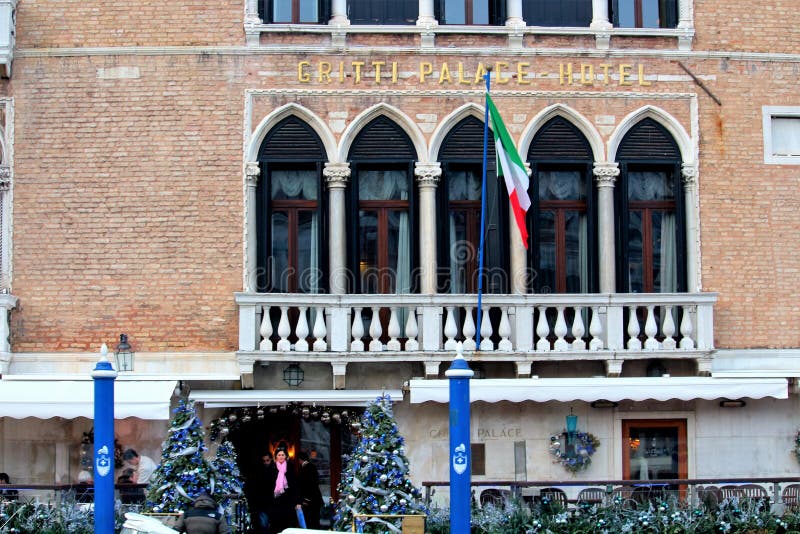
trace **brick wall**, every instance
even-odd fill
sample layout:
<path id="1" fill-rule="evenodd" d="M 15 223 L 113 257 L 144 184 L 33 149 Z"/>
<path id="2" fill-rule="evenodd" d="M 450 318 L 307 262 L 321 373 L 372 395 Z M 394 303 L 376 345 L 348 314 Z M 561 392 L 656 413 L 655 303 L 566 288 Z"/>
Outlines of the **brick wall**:
<path id="1" fill-rule="evenodd" d="M 13 350 L 17 352 L 95 350 L 100 341 L 113 342 L 119 332 L 128 332 L 138 351 L 177 350 L 234 350 L 237 342 L 237 311 L 231 294 L 242 288 L 243 130 L 246 119 L 255 125 L 273 109 L 289 102 L 301 103 L 327 122 L 333 112 L 347 123 L 372 104 L 387 102 L 411 117 L 436 115 L 436 122 L 466 102 L 482 103 L 479 85 L 438 85 L 434 79 L 422 88 L 414 77 L 420 61 L 455 66 L 460 60 L 473 74 L 477 59 L 457 53 L 424 56 L 356 50 L 348 54 L 199 53 L 195 48 L 175 54 L 36 55 L 36 47 L 243 44 L 242 2 L 125 4 L 21 1 L 17 20 L 19 53 L 12 78 L 0 91 L 15 99 L 13 289 L 21 301 L 12 321 Z M 530 93 L 499 97 L 516 135 L 542 108 L 560 101 L 594 122 L 599 115 L 614 117 L 614 126 L 634 110 L 650 103 L 672 114 L 689 134 L 693 131 L 690 92 L 698 97 L 700 154 L 700 200 L 703 290 L 721 293 L 715 313 L 717 347 L 799 347 L 796 280 L 800 264 L 795 248 L 800 239 L 800 166 L 763 165 L 761 105 L 798 105 L 798 63 L 694 58 L 685 62 L 723 102 L 720 107 L 690 80 L 652 82 L 652 86 L 562 86 L 556 78 L 544 78 L 529 86 L 495 86 L 495 91 L 574 91 L 594 97 Z M 779 25 L 800 23 L 790 1 L 774 2 L 751 17 L 758 31 L 737 24 L 754 8 L 730 5 L 721 18 L 718 5 L 695 1 L 698 44 L 710 49 L 796 51 L 798 34 L 782 35 Z M 379 86 L 368 79 L 356 86 L 350 78 L 343 84 L 298 83 L 296 65 L 300 61 L 400 61 L 411 78 Z M 658 57 L 588 58 L 583 55 L 518 57 L 501 49 L 481 57 L 486 61 L 531 61 L 531 72 L 558 72 L 559 63 L 645 63 L 647 74 L 684 75 L 675 62 Z M 266 94 L 254 99 L 251 117 L 243 116 L 247 89 L 364 89 L 362 93 Z M 452 95 L 392 93 L 394 89 L 461 89 Z"/>

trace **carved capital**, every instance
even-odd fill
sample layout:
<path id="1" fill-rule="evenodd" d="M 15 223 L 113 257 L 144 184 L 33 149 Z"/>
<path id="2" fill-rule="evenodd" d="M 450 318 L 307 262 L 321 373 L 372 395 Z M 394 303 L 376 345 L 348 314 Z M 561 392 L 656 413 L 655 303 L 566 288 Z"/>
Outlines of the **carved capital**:
<path id="1" fill-rule="evenodd" d="M 698 171 L 697 166 L 693 164 L 682 164 L 682 173 L 683 183 L 688 186 L 692 186 L 696 185 L 697 181 Z"/>
<path id="2" fill-rule="evenodd" d="M 258 162 L 247 162 L 245 165 L 245 176 L 247 185 L 254 188 L 257 184 L 260 174 L 260 166 Z"/>
<path id="3" fill-rule="evenodd" d="M 442 172 L 440 162 L 435 162 L 425 163 L 417 162 L 415 165 L 415 175 L 417 179 L 417 183 L 420 188 L 436 188 L 440 179 Z"/>
<path id="4" fill-rule="evenodd" d="M 327 162 L 323 170 L 323 175 L 329 189 L 344 189 L 347 185 L 351 172 L 348 162 L 340 163 L 333 163 Z"/>
<path id="5" fill-rule="evenodd" d="M 600 187 L 608 187 L 613 188 L 616 180 L 620 173 L 618 163 L 614 162 L 594 162 L 593 172 L 596 178 L 597 186 Z"/>

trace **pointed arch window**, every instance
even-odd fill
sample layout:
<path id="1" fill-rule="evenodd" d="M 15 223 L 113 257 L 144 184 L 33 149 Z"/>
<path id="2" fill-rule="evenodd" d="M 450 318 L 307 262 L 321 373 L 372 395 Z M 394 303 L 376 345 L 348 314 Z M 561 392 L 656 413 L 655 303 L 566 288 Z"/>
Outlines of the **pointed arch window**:
<path id="1" fill-rule="evenodd" d="M 351 185 L 348 191 L 349 216 L 348 233 L 349 264 L 353 275 L 353 290 L 360 293 L 410 293 L 416 284 L 412 277 L 412 273 L 417 264 L 417 257 L 415 184 L 413 178 L 413 165 L 417 158 L 416 151 L 408 136 L 396 123 L 383 115 L 368 123 L 357 135 L 351 147 L 348 159 L 351 163 Z"/>
<path id="2" fill-rule="evenodd" d="M 615 191 L 617 204 L 618 262 L 617 268 L 618 288 L 631 293 L 652 293 L 686 291 L 686 252 L 683 189 L 680 171 L 681 157 L 677 144 L 665 128 L 652 119 L 646 118 L 633 126 L 621 141 L 617 155 L 621 173 Z"/>
<path id="3" fill-rule="evenodd" d="M 259 291 L 316 293 L 325 288 L 327 278 L 324 274 L 326 262 L 325 250 L 322 246 L 325 229 L 324 204 L 322 197 L 322 167 L 327 158 L 322 143 L 312 128 L 298 118 L 293 116 L 283 120 L 268 133 L 260 148 L 258 158 L 261 172 L 256 191 L 258 262 L 257 286 Z"/>
<path id="4" fill-rule="evenodd" d="M 439 155 L 443 170 L 441 182 L 437 190 L 439 215 L 436 220 L 447 222 L 439 225 L 438 246 L 439 286 L 441 292 L 460 293 L 472 293 L 477 291 L 478 252 L 480 236 L 483 136 L 484 122 L 474 117 L 467 117 L 456 124 L 444 139 Z M 508 291 L 508 196 L 500 187 L 495 172 L 495 156 L 494 145 L 490 143 L 488 147 L 486 235 L 484 250 L 484 291 L 492 293 L 503 293 Z"/>
<path id="5" fill-rule="evenodd" d="M 528 221 L 532 244 L 529 250 L 529 262 L 533 269 L 532 290 L 537 293 L 586 293 L 597 291 L 596 199 L 592 182 L 593 155 L 587 139 L 575 126 L 563 117 L 554 117 L 544 124 L 535 135 L 527 155 L 533 173 L 531 197 L 532 206 Z"/>

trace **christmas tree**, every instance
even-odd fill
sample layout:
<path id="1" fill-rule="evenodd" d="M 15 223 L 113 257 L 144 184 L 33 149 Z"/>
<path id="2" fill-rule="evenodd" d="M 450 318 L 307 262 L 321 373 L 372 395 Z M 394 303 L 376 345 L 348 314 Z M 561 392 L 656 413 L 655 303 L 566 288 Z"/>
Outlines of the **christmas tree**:
<path id="1" fill-rule="evenodd" d="M 387 396 L 382 396 L 368 406 L 362 418 L 360 439 L 354 451 L 347 459 L 347 467 L 339 487 L 340 497 L 334 519 L 336 530 L 350 531 L 355 518 L 361 533 L 401 533 L 402 517 L 355 517 L 361 515 L 406 515 L 427 513 L 422 503 L 420 490 L 413 485 L 408 475 L 409 463 L 405 455 L 403 438 L 399 433 L 392 411 L 391 399 Z"/>
<path id="2" fill-rule="evenodd" d="M 226 440 L 218 446 L 215 459 L 212 460 L 211 465 L 215 481 L 214 488 L 214 496 L 217 501 L 224 509 L 230 523 L 235 499 L 241 499 L 243 492 L 243 485 L 239 468 L 237 462 L 237 456 L 234 448 L 230 441 Z M 240 509 L 240 515 L 247 516 L 246 509 Z"/>
<path id="3" fill-rule="evenodd" d="M 177 512 L 185 509 L 203 492 L 214 494 L 214 484 L 211 465 L 204 457 L 204 453 L 207 449 L 204 443 L 204 433 L 202 425 L 197 415 L 193 401 L 183 398 L 179 402 L 166 439 L 162 446 L 161 462 L 154 473 L 147 489 L 147 508 L 154 512 Z"/>

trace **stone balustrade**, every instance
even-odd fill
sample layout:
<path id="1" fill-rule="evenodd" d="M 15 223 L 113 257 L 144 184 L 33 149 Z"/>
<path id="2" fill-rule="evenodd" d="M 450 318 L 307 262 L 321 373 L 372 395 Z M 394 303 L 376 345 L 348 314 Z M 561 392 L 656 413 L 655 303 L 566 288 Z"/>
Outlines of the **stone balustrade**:
<path id="1" fill-rule="evenodd" d="M 558 294 L 484 295 L 480 322 L 477 317 L 477 295 L 435 294 L 366 294 L 358 295 L 237 293 L 235 298 L 239 308 L 239 349 L 237 353 L 242 371 L 249 372 L 255 362 L 286 361 L 327 361 L 335 362 L 373 361 L 378 357 L 386 361 L 425 361 L 426 376 L 436 376 L 441 362 L 449 359 L 460 340 L 472 358 L 516 362 L 518 376 L 530 376 L 531 364 L 536 361 L 603 360 L 609 376 L 619 376 L 624 361 L 630 359 L 657 358 L 692 359 L 696 361 L 699 374 L 709 374 L 713 349 L 713 308 L 718 295 L 710 293 L 654 294 Z"/>

